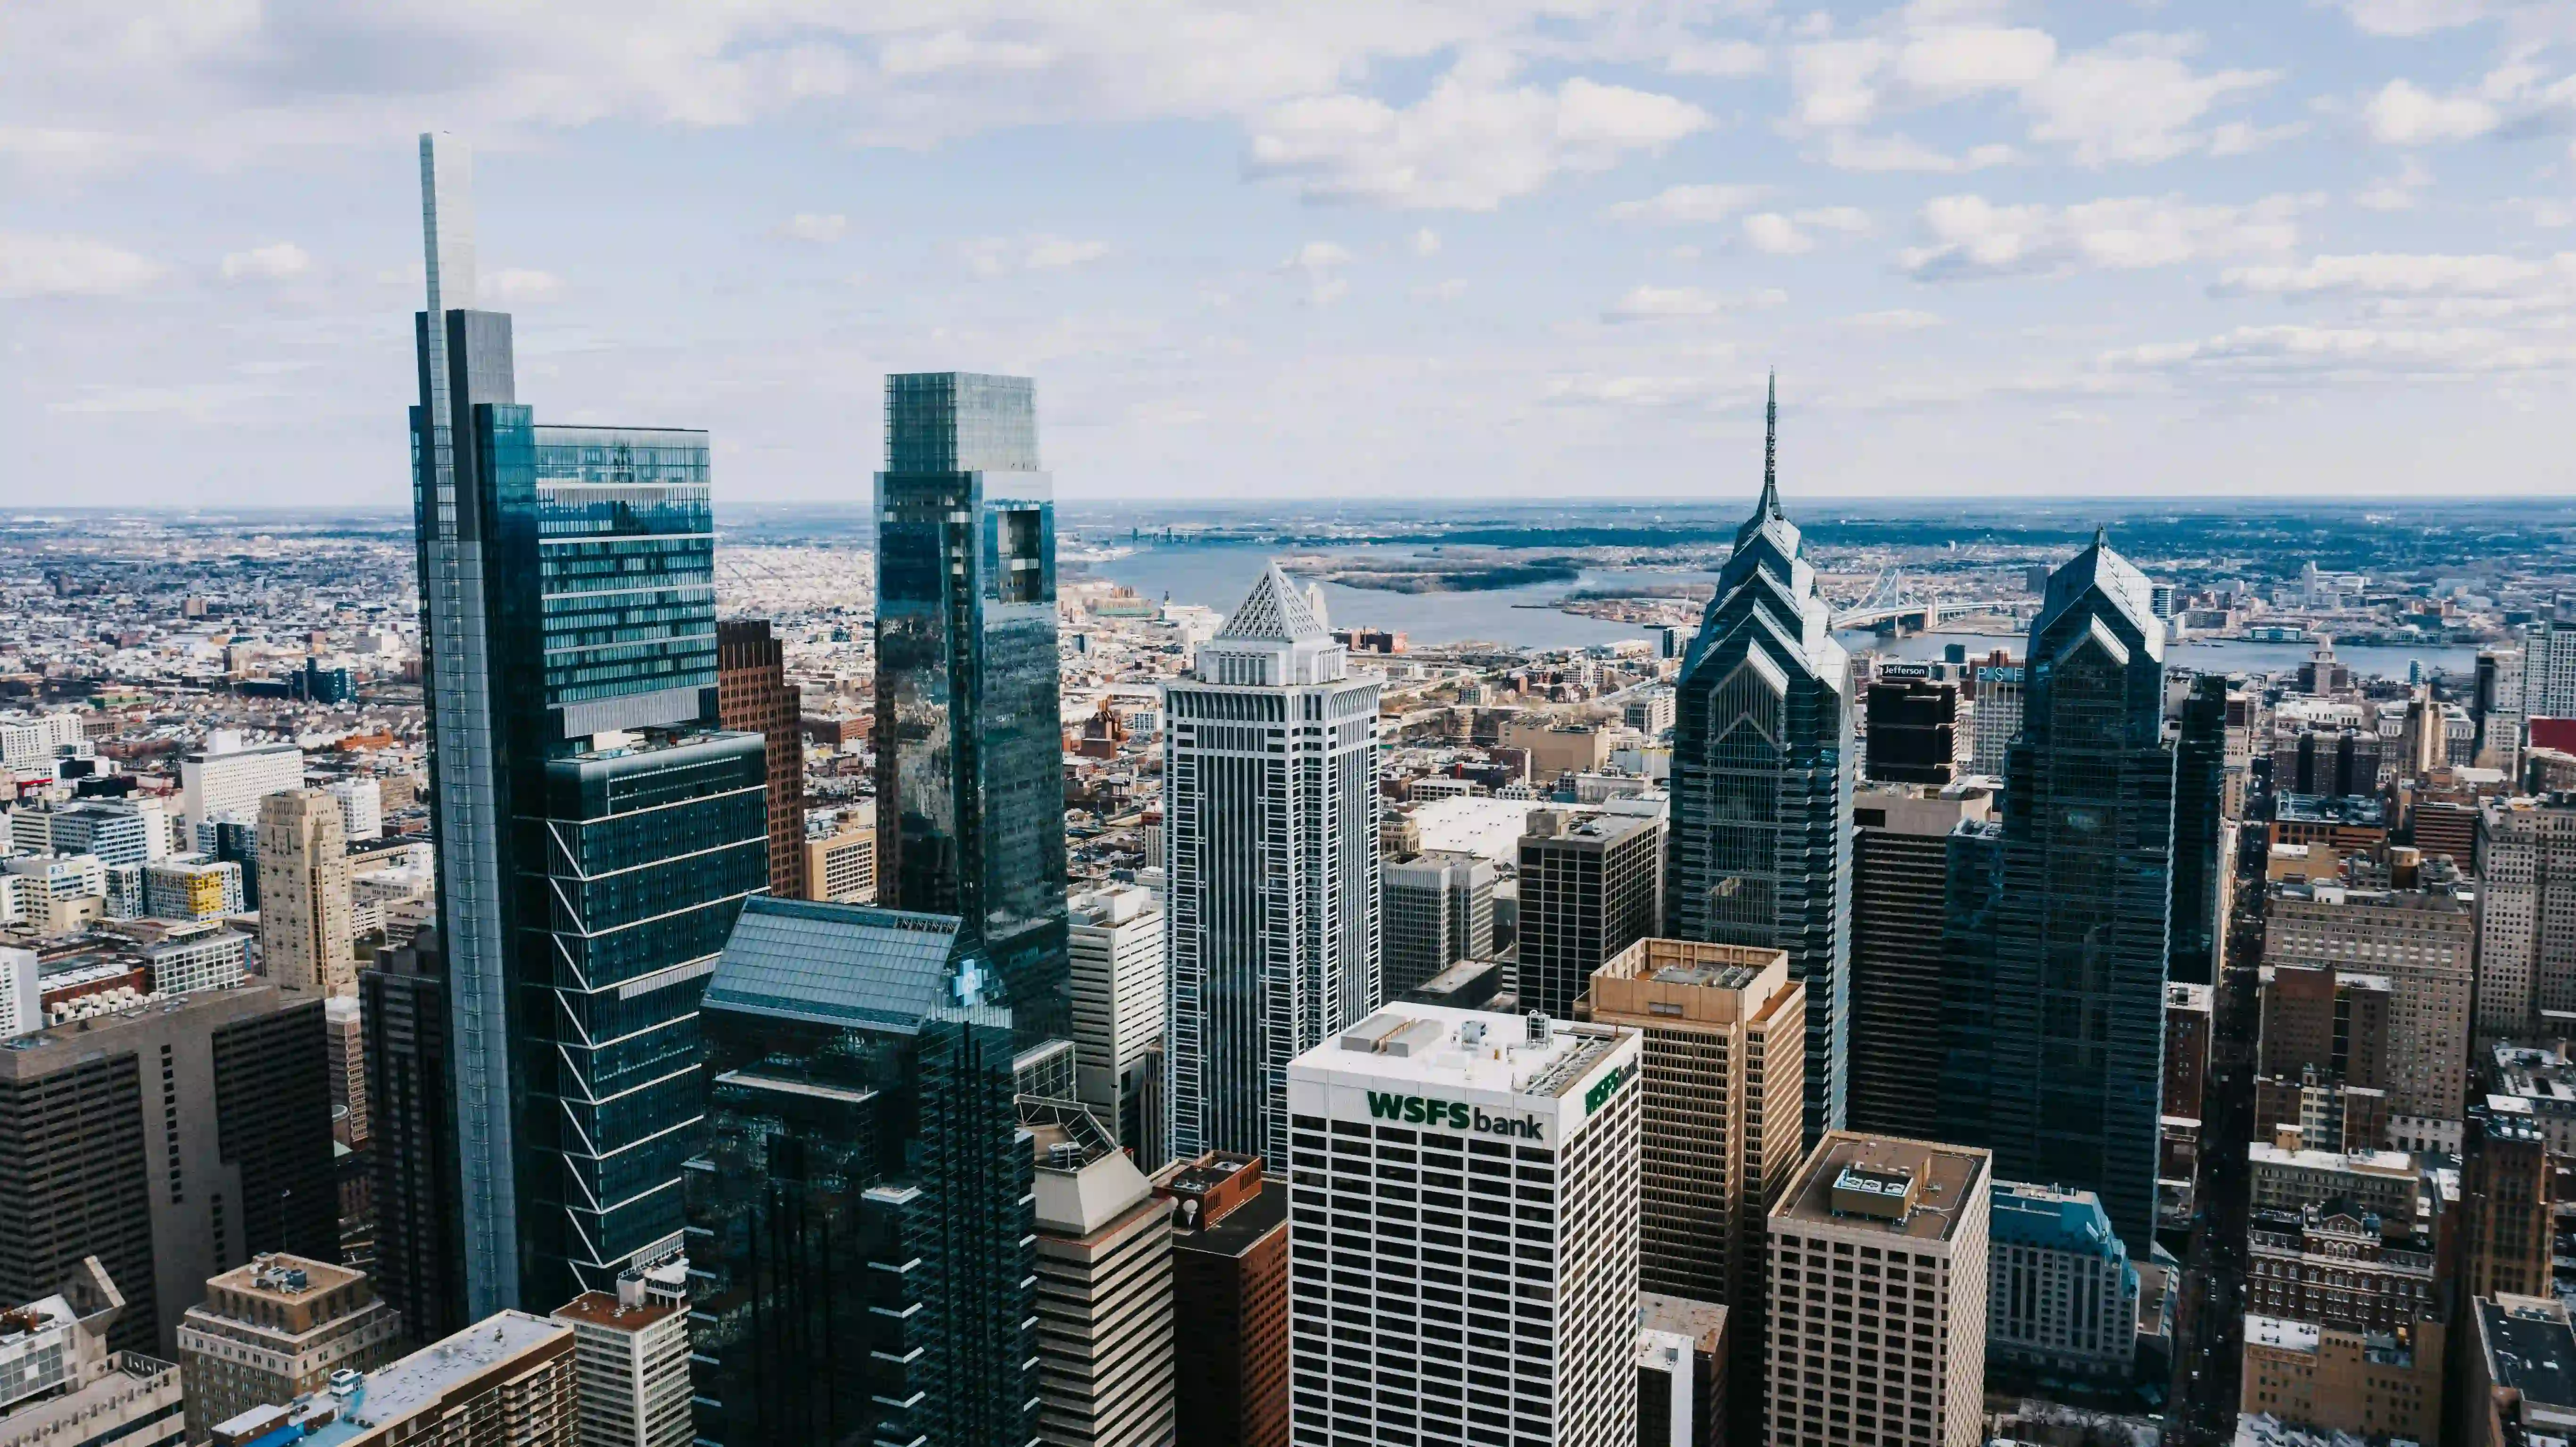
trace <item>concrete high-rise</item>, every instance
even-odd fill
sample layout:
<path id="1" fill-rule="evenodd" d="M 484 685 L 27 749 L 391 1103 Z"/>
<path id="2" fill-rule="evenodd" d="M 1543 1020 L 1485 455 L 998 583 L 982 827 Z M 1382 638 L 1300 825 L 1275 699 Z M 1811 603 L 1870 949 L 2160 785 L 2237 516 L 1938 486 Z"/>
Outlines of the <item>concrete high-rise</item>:
<path id="1" fill-rule="evenodd" d="M 2576 794 L 2489 800 L 2483 806 L 2478 839 L 2478 925 L 2476 1030 L 2482 1036 L 2510 1035 L 2533 1029 L 2544 1014 L 2576 1012 Z"/>
<path id="2" fill-rule="evenodd" d="M 1596 969 L 1637 941 L 1657 934 L 1666 832 L 1663 821 L 1653 815 L 1610 812 L 1576 816 L 1555 808 L 1532 810 L 1518 849 L 1515 979 L 1521 1008 L 1562 1018 L 1570 1016 Z"/>
<path id="3" fill-rule="evenodd" d="M 1840 1447 L 1859 1441 L 1944 1447 L 1976 1447 L 1984 1441 L 1982 1411 L 1988 1316 L 1991 1167 L 1984 1150 L 1838 1132 L 1819 1142 L 1769 1216 L 1772 1315 L 1767 1349 L 1768 1431 L 1761 1441 L 1780 1447 Z"/>
<path id="4" fill-rule="evenodd" d="M 2530 630 L 2524 666 L 2522 696 L 2524 719 L 2576 717 L 2576 595 L 2559 594 L 2545 617 Z"/>
<path id="5" fill-rule="evenodd" d="M 2093 1193 L 2025 1183 L 1995 1182 L 1991 1188 L 1987 1358 L 2051 1375 L 2116 1383 L 2126 1381 L 2133 1367 L 2138 1342 L 2140 1277 Z"/>
<path id="6" fill-rule="evenodd" d="M 641 1275 L 622 1276 L 615 1292 L 586 1292 L 552 1311 L 550 1320 L 572 1328 L 578 1381 L 578 1447 L 686 1447 L 693 1439 L 690 1327 L 687 1309 L 677 1302 L 653 1299 Z"/>
<path id="7" fill-rule="evenodd" d="M 1969 767 L 1978 775 L 1999 777 L 2004 773 L 2006 750 L 2020 728 L 2025 665 L 1998 649 L 1986 659 L 1970 666 L 1973 740 Z"/>
<path id="8" fill-rule="evenodd" d="M 1850 659 L 1834 634 L 1799 532 L 1782 511 L 1777 487 L 1775 382 L 1761 494 L 1752 516 L 1741 526 L 1681 673 L 1671 769 L 1670 855 L 1664 883 L 1663 933 L 1680 938 L 1787 951 L 1793 973 L 1807 989 L 1806 1135 L 1812 1140 L 1844 1123 L 1849 997 L 1850 827 L 1855 728 Z"/>
<path id="9" fill-rule="evenodd" d="M 1162 1143 L 1166 1112 L 1159 1098 L 1167 1017 L 1166 927 L 1153 892 L 1133 885 L 1114 885 L 1070 896 L 1068 903 L 1077 1099 L 1099 1116 L 1117 1144 L 1131 1151 L 1141 1170 L 1159 1170 L 1167 1153 Z"/>
<path id="10" fill-rule="evenodd" d="M 368 1157 L 371 1202 L 376 1214 L 374 1276 L 377 1289 L 399 1314 L 407 1341 L 424 1346 L 465 1327 L 465 1271 L 450 1080 L 450 1006 L 438 931 L 428 927 L 407 946 L 382 951 L 358 977 L 371 1144 Z"/>
<path id="11" fill-rule="evenodd" d="M 1191 676 L 1165 684 L 1165 805 L 1170 985 L 1169 1148 L 1181 1160 L 1219 1150 L 1286 1159 L 1286 1081 L 1289 1062 L 1367 1014 L 1379 1003 L 1378 675 L 1352 673 L 1347 652 L 1319 613 L 1320 595 L 1304 595 L 1273 565 L 1266 565 L 1242 603 L 1215 636 L 1199 645 Z"/>
<path id="12" fill-rule="evenodd" d="M 1578 1017 L 1635 1031 L 1643 1037 L 1641 1163 L 1641 1289 L 1724 1306 L 1735 1382 L 1760 1381 L 1766 1293 L 1766 1218 L 1803 1158 L 1804 987 L 1789 977 L 1786 956 L 1778 951 L 1647 938 L 1621 952 L 1596 971 Z M 1761 1393 L 1731 1393 L 1734 1437 L 1759 1440 Z"/>
<path id="13" fill-rule="evenodd" d="M 1036 1302 L 1040 1439 L 1051 1447 L 1161 1447 L 1175 1440 L 1174 1289 L 1170 1198 L 1155 1194 L 1146 1178 L 1085 1111 L 1035 1103 L 1022 1112 L 1035 1153 Z"/>
<path id="14" fill-rule="evenodd" d="M 1853 813 L 1850 1009 L 1847 1114 L 1853 1130 L 1876 1134 L 1928 1139 L 1942 1134 L 1944 1101 L 1939 1091 L 1924 1088 L 1925 1036 L 1941 1014 L 1948 835 L 1961 823 L 1987 820 L 1994 805 L 1991 793 L 1980 787 L 1876 786 L 1855 794 Z"/>
<path id="15" fill-rule="evenodd" d="M 1176 1441 L 1236 1444 L 1240 1447 L 1288 1447 L 1288 1187 L 1266 1177 L 1259 1157 L 1212 1153 L 1165 1169 L 1155 1180 L 1155 1189 L 1172 1200 Z"/>
<path id="16" fill-rule="evenodd" d="M 2174 757 L 2162 742 L 2165 625 L 2151 613 L 2146 579 L 2098 533 L 2090 546 L 2052 575 L 2028 644 L 2029 672 L 2022 729 L 2009 751 L 1993 944 L 1989 1115 L 1985 1127 L 1999 1176 L 2096 1191 L 2122 1241 L 2148 1241 L 2155 1221 L 2164 1005 L 2172 884 Z"/>
<path id="17" fill-rule="evenodd" d="M 2462 1294 L 2487 1297 L 2501 1293 L 2540 1295 L 2553 1289 L 2554 1172 L 2545 1137 L 2529 1115 L 2501 1111 L 2482 1105 L 2467 1110 L 2462 1149 L 2456 1244 Z"/>
<path id="18" fill-rule="evenodd" d="M 84 1258 L 49 1295 L 0 1310 L 14 1324 L 0 1349 L 0 1447 L 176 1447 L 189 1440 L 184 1413 L 182 1370 L 175 1363 L 144 1354 L 111 1348 L 110 1329 L 127 1312 L 127 1303 L 96 1256 Z"/>
<path id="19" fill-rule="evenodd" d="M 420 144 L 428 305 L 415 319 L 421 401 L 413 410 L 417 554 L 440 934 L 452 1014 L 449 1038 L 469 1319 L 519 1305 L 545 1310 L 584 1289 L 607 1289 L 629 1264 L 676 1253 L 683 1233 L 679 1175 L 698 1130 L 697 996 L 742 900 L 768 883 L 762 740 L 720 731 L 707 434 L 689 430 L 542 426 L 514 394 L 511 318 L 476 309 L 463 153 L 429 135 Z"/>
<path id="20" fill-rule="evenodd" d="M 319 790 L 296 790 L 269 795 L 259 805 L 260 876 L 264 884 L 260 914 L 260 946 L 266 975 L 280 984 L 335 996 L 355 993 L 350 868 L 337 801 Z"/>
<path id="21" fill-rule="evenodd" d="M 1384 996 L 1391 999 L 1413 989 L 1460 961 L 1493 957 L 1495 868 L 1492 862 L 1472 853 L 1435 851 L 1383 862 L 1381 876 L 1382 963 Z"/>
<path id="22" fill-rule="evenodd" d="M 691 1295 L 712 1318 L 695 1336 L 696 1439 L 715 1447 L 793 1447 L 848 1439 L 953 1447 L 1031 1447 L 1039 1440 L 1038 1254 L 1032 1138 L 1019 1116 L 1010 1012 L 984 996 L 995 972 L 972 928 L 959 918 L 761 897 L 745 907 L 705 993 L 707 1124 L 705 1148 L 688 1169 Z"/>
<path id="23" fill-rule="evenodd" d="M 316 1259 L 337 1259 L 339 1245 L 321 996 L 248 982 L 140 1010 L 77 1021 L 22 1037 L 0 1052 L 0 1299 L 24 1301 L 52 1288 L 86 1256 L 99 1257 L 129 1304 L 110 1332 L 116 1347 L 173 1357 L 181 1315 L 203 1297 L 209 1277 L 260 1252 L 281 1250 Z"/>
<path id="24" fill-rule="evenodd" d="M 1300 1057 L 1289 1072 L 1291 1218 L 1340 1222 L 1340 1230 L 1291 1229 L 1291 1411 L 1295 1440 L 1460 1442 L 1502 1433 L 1556 1447 L 1629 1447 L 1637 1441 L 1637 1305 L 1641 1040 L 1634 1031 L 1395 1003 Z M 1415 1171 L 1417 1200 L 1405 1201 L 1378 1184 L 1387 1170 Z M 1545 1313 L 1520 1308 L 1541 1281 L 1551 1294 Z"/>
<path id="25" fill-rule="evenodd" d="M 877 608 L 875 617 L 878 901 L 894 909 L 962 917 L 988 950 L 1024 1048 L 1069 1035 L 1055 529 L 1051 478 L 1039 468 L 1034 386 L 1027 378 L 935 373 L 888 376 L 885 397 L 885 469 L 876 476 Z"/>
<path id="26" fill-rule="evenodd" d="M 806 850 L 800 694 L 785 681 L 782 643 L 774 635 L 769 620 L 726 620 L 718 623 L 718 715 L 724 729 L 762 735 L 765 759 L 770 893 L 779 898 L 805 898 Z"/>
<path id="27" fill-rule="evenodd" d="M 2519 775 L 2523 725 L 2524 655 L 2520 648 L 2481 649 L 2476 657 L 2471 710 L 2476 765 L 2505 770 L 2510 778 Z"/>
<path id="28" fill-rule="evenodd" d="M 2393 1130 L 2407 1138 L 2442 1136 L 2441 1122 L 2454 1132 L 2467 1102 L 2476 944 L 2476 890 L 2455 875 L 2445 880 L 2425 879 L 2410 889 L 2366 889 L 2291 881 L 2275 885 L 2267 902 L 2264 956 L 2268 964 L 2380 975 L 2388 982 L 2385 1085 Z"/>
<path id="29" fill-rule="evenodd" d="M 303 755 L 295 744 L 285 743 L 244 747 L 237 733 L 218 730 L 203 749 L 183 754 L 179 763 L 183 825 L 192 837 L 216 822 L 256 823 L 261 800 L 273 793 L 298 789 L 303 785 Z"/>

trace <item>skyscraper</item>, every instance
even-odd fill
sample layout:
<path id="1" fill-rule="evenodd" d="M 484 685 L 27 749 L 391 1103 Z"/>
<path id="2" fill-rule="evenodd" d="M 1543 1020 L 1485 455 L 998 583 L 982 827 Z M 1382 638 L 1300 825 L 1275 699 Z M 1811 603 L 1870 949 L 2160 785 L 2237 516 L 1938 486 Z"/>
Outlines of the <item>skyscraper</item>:
<path id="1" fill-rule="evenodd" d="M 1533 1442 L 1558 1447 L 1627 1447 L 1637 1441 L 1636 1317 L 1640 1235 L 1641 1042 L 1635 1031 L 1394 1003 L 1297 1059 L 1290 1073 L 1290 1344 L 1292 1433 L 1295 1441 Z M 1416 1173 L 1418 1203 L 1381 1188 L 1398 1170 Z M 1550 1282 L 1545 1308 L 1523 1289 Z"/>
<path id="2" fill-rule="evenodd" d="M 521 1304 L 547 1308 L 680 1246 L 679 1163 L 691 1153 L 697 1116 L 697 995 L 742 899 L 767 884 L 765 781 L 760 739 L 719 732 L 707 437 L 694 431 L 539 426 L 513 393 L 510 317 L 472 309 L 472 253 L 461 152 L 424 135 L 421 149 L 428 298 L 416 322 L 422 402 L 413 412 L 417 535 L 441 940 L 447 966 L 468 1319 Z"/>
<path id="3" fill-rule="evenodd" d="M 1112 1142 L 1131 1152 L 1139 1168 L 1151 1172 L 1163 1165 L 1162 1133 L 1167 1113 L 1160 1102 L 1168 1001 L 1165 924 L 1154 892 L 1131 884 L 1074 894 L 1068 901 L 1074 1041 L 1077 1048 L 1076 1098 L 1095 1112 L 1110 1130 Z"/>
<path id="4" fill-rule="evenodd" d="M 2179 982 L 2214 985 L 2220 978 L 2234 865 L 2231 846 L 2234 834 L 2225 817 L 2226 728 L 2228 681 L 2224 675 L 2202 674 L 2192 680 L 2191 692 L 2185 697 L 2175 754 L 2168 979 Z"/>
<path id="5" fill-rule="evenodd" d="M 1460 961 L 1489 959 L 1493 955 L 1495 866 L 1483 857 L 1469 853 L 1438 851 L 1386 861 L 1381 866 L 1381 920 L 1383 992 L 1388 999 L 1413 989 Z"/>
<path id="6" fill-rule="evenodd" d="M 956 918 L 761 897 L 746 907 L 705 993 L 707 1149 L 689 1165 L 692 1295 L 698 1313 L 697 1440 L 721 1447 L 792 1447 L 843 1440 L 918 1443 L 925 1447 L 1029 1447 L 1037 1438 L 1035 1146 L 1015 1103 L 1010 1013 L 984 996 L 991 968 L 973 931 Z"/>
<path id="7" fill-rule="evenodd" d="M 1784 950 L 1807 995 L 1806 1136 L 1811 1141 L 1844 1124 L 1849 991 L 1850 835 L 1854 727 L 1849 656 L 1833 636 L 1827 604 L 1817 596 L 1799 530 L 1784 517 L 1776 485 L 1776 379 L 1769 405 L 1763 488 L 1754 513 L 1740 528 L 1681 674 L 1671 771 L 1670 860 L 1665 879 L 1664 932 L 1677 938 Z"/>
<path id="8" fill-rule="evenodd" d="M 1662 820 L 1652 815 L 1608 812 L 1578 817 L 1556 809 L 1533 809 L 1518 845 L 1516 973 L 1518 1000 L 1523 1009 L 1568 1018 L 1596 970 L 1635 942 L 1656 934 L 1665 831 Z"/>
<path id="9" fill-rule="evenodd" d="M 465 1280 L 450 1080 L 450 1008 L 438 932 L 427 927 L 406 947 L 384 950 L 359 979 L 372 1144 L 368 1154 L 376 1225 L 374 1278 L 378 1289 L 400 1314 L 406 1339 L 421 1346 L 464 1328 Z"/>
<path id="10" fill-rule="evenodd" d="M 2146 579 L 2098 533 L 2090 546 L 2054 573 L 2031 631 L 2023 729 L 2009 750 L 1999 886 L 1994 902 L 1990 1138 L 1998 1176 L 2096 1191 L 2123 1242 L 2149 1241 L 2155 1218 L 2165 978 L 2172 885 L 2174 756 L 2162 743 L 2164 625 L 2151 614 Z"/>
<path id="11" fill-rule="evenodd" d="M 1927 1028 L 1940 1017 L 1945 976 L 1944 933 L 1949 834 L 1962 823 L 1989 819 L 1994 801 L 1985 788 L 1880 786 L 1859 790 L 1854 805 L 1853 892 L 1847 1113 L 1853 1130 L 1909 1138 L 1938 1138 L 1946 1132 L 1948 1103 L 1938 1089 L 1925 1089 L 1925 1064 L 1940 1057 L 1927 1048 Z"/>
<path id="12" fill-rule="evenodd" d="M 763 735 L 767 776 L 770 893 L 783 899 L 804 897 L 806 854 L 800 695 L 784 678 L 783 649 L 768 620 L 728 620 L 717 624 L 719 719 L 724 728 Z"/>
<path id="13" fill-rule="evenodd" d="M 888 376 L 885 403 L 886 467 L 877 477 L 876 743 L 879 901 L 894 909 L 961 916 L 990 952 L 1023 1047 L 1069 1034 L 1054 522 L 1051 479 L 1039 468 L 1033 383 L 1024 378 L 939 373 Z"/>
<path id="14" fill-rule="evenodd" d="M 2508 1035 L 2533 1028 L 2545 1013 L 2576 1011 L 2576 794 L 2485 801 L 2476 849 L 2479 868 L 2476 1027 L 2479 1035 Z"/>
<path id="15" fill-rule="evenodd" d="M 261 953 L 267 975 L 278 983 L 330 995 L 355 993 L 350 870 L 338 804 L 320 790 L 298 789 L 269 795 L 259 803 L 260 875 L 265 886 L 259 924 Z"/>
<path id="16" fill-rule="evenodd" d="M 1348 656 L 1310 600 L 1269 564 L 1223 629 L 1199 647 L 1191 677 L 1166 684 L 1165 799 L 1170 970 L 1170 1150 L 1182 1160 L 1221 1150 L 1285 1160 L 1288 1062 L 1370 1012 L 1380 1000 L 1377 716 L 1380 679 L 1349 672 Z"/>

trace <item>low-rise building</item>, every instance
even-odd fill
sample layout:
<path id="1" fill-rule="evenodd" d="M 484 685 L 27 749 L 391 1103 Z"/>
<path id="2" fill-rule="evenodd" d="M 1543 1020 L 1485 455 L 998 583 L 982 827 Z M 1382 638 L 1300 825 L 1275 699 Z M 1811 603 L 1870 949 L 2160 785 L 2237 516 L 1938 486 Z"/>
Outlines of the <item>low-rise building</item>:
<path id="1" fill-rule="evenodd" d="M 258 1407 L 212 1427 L 211 1447 L 374 1447 L 434 1442 L 435 1447 L 579 1447 L 575 1332 L 569 1325 L 507 1309 L 371 1373 L 344 1372 L 322 1392 L 298 1398 L 290 1404 Z"/>
<path id="2" fill-rule="evenodd" d="M 2411 1155 L 2395 1151 L 2346 1152 L 2293 1148 L 2258 1142 L 2248 1148 L 2253 1208 L 2294 1211 L 2347 1198 L 2357 1207 L 2388 1219 L 2411 1222 L 2417 1217 L 2420 1177 Z"/>
<path id="3" fill-rule="evenodd" d="M 2244 1323 L 2241 1411 L 2269 1415 L 2291 1425 L 2322 1431 L 2352 1433 L 2373 1439 L 2406 1438 L 2423 1444 L 2438 1440 L 2443 1416 L 2443 1325 L 2435 1319 L 2416 1323 L 2410 1332 L 2394 1335 L 2356 1332 L 2250 1313 Z"/>
<path id="4" fill-rule="evenodd" d="M 1990 1365 L 2016 1366 L 2043 1373 L 2117 1380 L 2128 1376 L 2135 1359 L 2140 1281 L 2124 1243 L 2115 1234 L 2095 1192 L 2032 1184 L 1995 1182 L 1990 1223 L 1987 1354 Z"/>
<path id="5" fill-rule="evenodd" d="M 283 1253 L 261 1253 L 251 1262 L 207 1280 L 205 1300 L 184 1312 L 178 1332 L 179 1356 L 186 1375 L 187 1419 L 192 1439 L 202 1439 L 214 1425 L 258 1406 L 280 1405 L 323 1389 L 336 1371 L 367 1371 L 390 1359 L 400 1331 L 399 1314 L 378 1296 L 366 1272 Z"/>
<path id="6" fill-rule="evenodd" d="M 2247 1306 L 2261 1314 L 2354 1331 L 2396 1333 L 2422 1317 L 2441 1315 L 2435 1240 L 2412 1220 L 2390 1221 L 2347 1201 L 2305 1207 L 2297 1211 L 2255 1209 L 2248 1218 Z"/>

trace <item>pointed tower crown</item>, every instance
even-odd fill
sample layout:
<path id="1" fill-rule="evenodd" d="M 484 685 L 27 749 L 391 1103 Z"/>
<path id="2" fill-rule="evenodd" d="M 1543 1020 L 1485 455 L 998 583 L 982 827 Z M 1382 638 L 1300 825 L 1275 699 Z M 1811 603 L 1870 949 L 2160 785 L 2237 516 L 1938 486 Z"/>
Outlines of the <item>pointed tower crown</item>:
<path id="1" fill-rule="evenodd" d="M 1265 568 L 1246 598 L 1215 636 L 1219 641 L 1285 643 L 1325 641 L 1330 633 L 1290 579 L 1272 561 Z"/>

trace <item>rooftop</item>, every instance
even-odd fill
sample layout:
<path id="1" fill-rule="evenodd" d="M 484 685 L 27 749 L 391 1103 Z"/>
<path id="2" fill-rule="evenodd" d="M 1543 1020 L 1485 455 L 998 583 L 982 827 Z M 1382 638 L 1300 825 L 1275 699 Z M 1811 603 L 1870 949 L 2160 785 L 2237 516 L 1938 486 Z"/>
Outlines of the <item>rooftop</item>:
<path id="1" fill-rule="evenodd" d="M 300 1301 L 363 1279 L 366 1273 L 338 1265 L 282 1253 L 260 1253 L 253 1260 L 208 1280 L 209 1289 L 218 1288 L 279 1302 Z"/>
<path id="2" fill-rule="evenodd" d="M 2576 1407 L 2576 1338 L 2563 1303 L 2535 1298 L 2506 1295 L 2475 1300 L 2483 1345 L 2497 1384 L 2518 1389 L 2527 1401 L 2561 1407 Z"/>
<path id="3" fill-rule="evenodd" d="M 2359 827 L 2386 827 L 2385 806 L 2375 798 L 2359 795 L 2330 795 L 2282 793 L 2275 796 L 2275 822 L 2339 825 Z"/>
<path id="4" fill-rule="evenodd" d="M 1300 1061 L 1325 1069 L 1361 1072 L 1375 1079 L 1500 1092 L 1553 1099 L 1568 1095 L 1573 1085 L 1634 1032 L 1536 1018 L 1536 1033 L 1531 1018 L 1400 1002 L 1386 1005 L 1330 1042 L 1307 1053 Z"/>
<path id="5" fill-rule="evenodd" d="M 1909 1239 L 1947 1241 L 1955 1234 L 1961 1211 L 1973 1201 L 1975 1192 L 1988 1189 L 1990 1153 L 1981 1149 L 1833 1130 L 1819 1142 L 1770 1213 L 1772 1220 L 1853 1230 L 1879 1230 Z"/>
<path id="6" fill-rule="evenodd" d="M 2319 1348 L 2321 1327 L 2314 1323 L 2248 1313 L 2244 1321 L 2244 1340 L 2248 1346 L 2262 1346 L 2314 1354 Z"/>
<path id="7" fill-rule="evenodd" d="M 2125 1254 L 2124 1243 L 2114 1234 L 2096 1192 L 2045 1185 L 1998 1181 L 1992 1184 L 1990 1231 L 1992 1240 L 2063 1252 L 2109 1257 Z"/>
<path id="8" fill-rule="evenodd" d="M 570 1332 L 570 1327 L 520 1311 L 504 1311 L 361 1378 L 336 1421 L 307 1436 L 304 1447 L 336 1447 L 380 1426 L 388 1425 L 437 1406 L 447 1393 L 487 1370 Z"/>
<path id="9" fill-rule="evenodd" d="M 681 1306 L 670 1302 L 644 1301 L 625 1304 L 613 1293 L 590 1290 L 557 1308 L 552 1314 L 552 1319 L 628 1331 L 637 1331 L 684 1311 Z"/>

